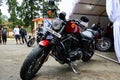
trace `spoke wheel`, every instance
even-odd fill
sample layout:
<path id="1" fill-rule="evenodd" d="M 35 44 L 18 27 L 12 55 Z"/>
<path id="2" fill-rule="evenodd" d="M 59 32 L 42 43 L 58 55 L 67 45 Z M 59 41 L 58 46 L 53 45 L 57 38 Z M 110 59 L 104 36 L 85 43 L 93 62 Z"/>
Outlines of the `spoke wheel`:
<path id="1" fill-rule="evenodd" d="M 21 68 L 20 73 L 20 77 L 24 80 L 31 80 L 38 71 L 42 66 L 45 61 L 47 57 L 47 52 L 49 52 L 45 49 L 40 48 L 37 44 L 37 47 L 34 48 L 27 57 L 24 62 Z"/>
<path id="2" fill-rule="evenodd" d="M 97 41 L 96 46 L 97 50 L 102 51 L 107 51 L 111 49 L 112 45 L 112 44 L 111 40 L 107 38 L 102 38 L 104 39 L 98 40 L 98 43 Z"/>

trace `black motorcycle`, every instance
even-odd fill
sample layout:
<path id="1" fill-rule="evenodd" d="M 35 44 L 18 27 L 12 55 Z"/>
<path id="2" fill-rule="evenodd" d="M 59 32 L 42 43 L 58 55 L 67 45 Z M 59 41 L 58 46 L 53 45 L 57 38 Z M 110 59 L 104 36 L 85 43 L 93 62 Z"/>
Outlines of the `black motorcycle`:
<path id="1" fill-rule="evenodd" d="M 42 66 L 48 59 L 50 55 L 57 61 L 61 64 L 68 64 L 72 69 L 75 73 L 78 73 L 73 62 L 75 62 L 77 60 L 83 60 L 81 61 L 86 62 L 90 60 L 94 53 L 95 48 L 94 43 L 94 36 L 95 35 L 91 34 L 95 32 L 90 32 L 91 36 L 86 35 L 85 32 L 80 32 L 80 28 L 82 25 L 76 20 L 70 20 L 66 22 L 65 23 L 58 31 L 54 27 L 56 26 L 51 26 L 51 28 L 46 28 L 46 33 L 42 39 L 39 43 L 39 44 L 34 47 L 34 48 L 26 58 L 21 68 L 20 73 L 20 77 L 24 80 L 31 80 Z M 56 19 L 55 24 L 57 23 L 61 24 L 64 23 Z M 47 39 L 47 37 L 50 35 L 52 35 L 52 37 L 51 39 Z M 53 23 L 54 25 L 54 20 Z"/>
<path id="2" fill-rule="evenodd" d="M 104 29 L 100 28 L 99 28 L 97 24 L 93 24 L 91 29 L 98 32 L 98 33 L 99 34 L 95 35 L 95 45 L 97 50 L 105 52 L 106 51 L 112 50 L 111 49 L 113 44 L 111 39 L 107 36 L 106 37 Z"/>
<path id="3" fill-rule="evenodd" d="M 27 42 L 27 46 L 30 47 L 34 45 L 36 40 L 37 44 L 39 43 L 42 37 L 43 33 L 39 32 L 37 32 L 37 34 L 36 39 L 34 36 L 30 36 L 29 40 Z"/>

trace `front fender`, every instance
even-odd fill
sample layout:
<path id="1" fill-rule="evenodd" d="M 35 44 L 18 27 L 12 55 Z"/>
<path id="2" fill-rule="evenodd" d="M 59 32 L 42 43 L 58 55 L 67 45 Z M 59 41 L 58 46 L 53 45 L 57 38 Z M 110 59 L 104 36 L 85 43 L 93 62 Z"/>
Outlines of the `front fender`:
<path id="1" fill-rule="evenodd" d="M 50 41 L 46 40 L 43 40 L 39 42 L 40 47 L 41 46 L 45 46 L 43 47 L 50 45 Z"/>

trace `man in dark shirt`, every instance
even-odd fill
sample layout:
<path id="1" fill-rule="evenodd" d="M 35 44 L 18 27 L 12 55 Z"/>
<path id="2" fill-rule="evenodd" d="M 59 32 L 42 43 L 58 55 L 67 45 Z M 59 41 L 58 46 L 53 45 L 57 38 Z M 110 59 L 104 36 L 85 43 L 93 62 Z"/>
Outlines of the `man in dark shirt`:
<path id="1" fill-rule="evenodd" d="M 27 42 L 27 38 L 26 40 L 27 31 L 23 28 L 25 27 L 21 26 L 20 33 L 22 40 L 23 45 L 25 40 L 26 44 Z"/>
<path id="2" fill-rule="evenodd" d="M 6 44 L 7 40 L 7 29 L 8 28 L 4 27 L 0 30 L 2 30 L 2 38 L 3 44 Z"/>
<path id="3" fill-rule="evenodd" d="M 0 45 L 1 43 L 1 34 L 2 36 L 1 25 L 0 27 Z"/>

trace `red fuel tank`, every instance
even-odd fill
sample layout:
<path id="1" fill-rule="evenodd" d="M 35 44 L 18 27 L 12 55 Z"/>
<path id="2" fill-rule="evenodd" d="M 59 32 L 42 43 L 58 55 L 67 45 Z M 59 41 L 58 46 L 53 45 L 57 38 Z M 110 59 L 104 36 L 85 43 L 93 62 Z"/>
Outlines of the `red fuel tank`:
<path id="1" fill-rule="evenodd" d="M 65 28 L 66 32 L 71 33 L 80 33 L 80 27 L 77 25 L 76 25 L 74 21 L 68 21 L 66 24 Z"/>

